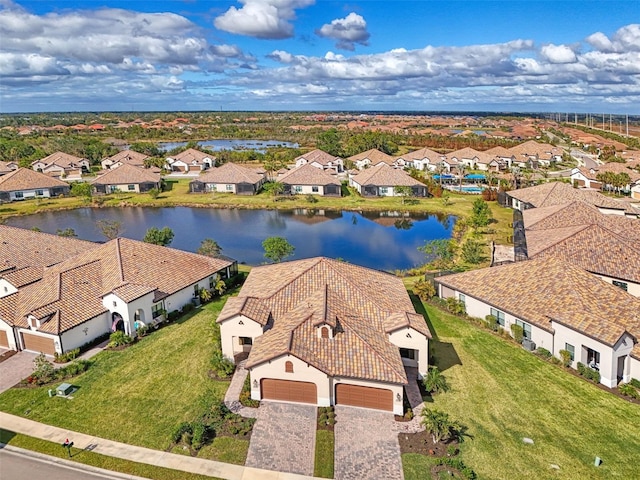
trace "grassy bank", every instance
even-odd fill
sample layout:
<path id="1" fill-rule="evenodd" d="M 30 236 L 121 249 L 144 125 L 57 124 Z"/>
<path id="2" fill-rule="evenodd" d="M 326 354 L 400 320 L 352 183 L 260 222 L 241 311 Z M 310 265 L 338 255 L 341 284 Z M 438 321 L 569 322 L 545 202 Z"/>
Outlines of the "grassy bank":
<path id="1" fill-rule="evenodd" d="M 171 434 L 177 425 L 184 421 L 192 421 L 210 405 L 222 401 L 229 382 L 211 380 L 208 375 L 212 348 L 211 323 L 217 316 L 227 297 L 212 302 L 188 316 L 151 334 L 132 346 L 122 351 L 105 351 L 93 358 L 94 364 L 87 372 L 75 378 L 72 383 L 79 388 L 72 400 L 48 397 L 48 387 L 11 389 L 0 395 L 0 410 L 26 417 L 36 421 L 122 442 L 162 450 L 169 446 Z M 230 438 L 218 437 L 208 446 L 199 452 L 200 457 L 244 465 L 249 441 Z"/>
<path id="2" fill-rule="evenodd" d="M 633 426 L 640 424 L 640 408 L 540 359 L 516 345 L 428 305 L 426 310 L 438 340 L 433 342 L 435 359 L 452 387 L 452 392 L 435 396 L 430 406 L 443 410 L 468 427 L 473 438 L 461 444 L 461 459 L 478 473 L 479 478 L 503 479 L 522 478 L 557 478 L 624 479 L 640 477 L 640 440 Z M 425 478 L 423 471 L 431 465 L 430 459 L 413 455 L 403 455 L 406 480 Z M 600 467 L 593 466 L 596 455 L 604 460 Z M 523 437 L 534 439 L 534 445 L 523 444 Z M 560 471 L 552 469 L 551 465 L 559 465 Z"/>

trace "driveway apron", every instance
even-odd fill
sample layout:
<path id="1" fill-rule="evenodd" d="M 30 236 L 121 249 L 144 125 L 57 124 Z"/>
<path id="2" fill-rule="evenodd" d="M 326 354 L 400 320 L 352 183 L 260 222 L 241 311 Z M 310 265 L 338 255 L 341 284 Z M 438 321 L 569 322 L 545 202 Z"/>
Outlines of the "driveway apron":
<path id="1" fill-rule="evenodd" d="M 335 409 L 336 413 L 335 436 L 335 480 L 342 480 L 353 479 L 364 480 L 368 479 L 373 480 L 400 480 L 404 478 L 403 474 L 398 437 L 393 414 L 389 412 L 337 405 Z"/>
<path id="2" fill-rule="evenodd" d="M 245 466 L 312 476 L 314 471 L 315 441 L 317 416 L 317 408 L 313 405 L 294 404 L 274 402 L 262 402 L 258 410 L 257 420 L 253 429 Z"/>
<path id="3" fill-rule="evenodd" d="M 4 361 L 0 363 L 0 394 L 12 387 L 23 379 L 26 378 L 33 372 L 34 368 L 33 360 L 37 357 L 36 353 L 24 351 L 20 351 Z"/>

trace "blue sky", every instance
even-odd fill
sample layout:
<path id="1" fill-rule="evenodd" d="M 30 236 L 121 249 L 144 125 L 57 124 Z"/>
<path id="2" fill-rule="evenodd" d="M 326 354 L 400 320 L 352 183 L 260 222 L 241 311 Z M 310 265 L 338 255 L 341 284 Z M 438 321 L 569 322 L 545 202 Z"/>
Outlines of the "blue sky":
<path id="1" fill-rule="evenodd" d="M 640 7 L 636 1 L 360 1 L 336 2 L 327 0 L 155 1 L 99 1 L 0 0 L 0 111 L 203 110 L 425 110 L 640 113 Z"/>

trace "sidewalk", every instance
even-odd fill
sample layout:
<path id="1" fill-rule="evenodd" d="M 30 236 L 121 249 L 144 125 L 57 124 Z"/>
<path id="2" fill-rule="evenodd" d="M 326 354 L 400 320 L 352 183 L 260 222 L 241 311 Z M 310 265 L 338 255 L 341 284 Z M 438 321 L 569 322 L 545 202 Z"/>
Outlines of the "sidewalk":
<path id="1" fill-rule="evenodd" d="M 295 474 L 271 471 L 174 454 L 126 444 L 71 431 L 61 428 L 38 423 L 28 419 L 0 412 L 0 428 L 61 444 L 67 439 L 74 442 L 76 448 L 87 449 L 100 454 L 146 464 L 230 480 L 310 480 L 314 477 Z"/>

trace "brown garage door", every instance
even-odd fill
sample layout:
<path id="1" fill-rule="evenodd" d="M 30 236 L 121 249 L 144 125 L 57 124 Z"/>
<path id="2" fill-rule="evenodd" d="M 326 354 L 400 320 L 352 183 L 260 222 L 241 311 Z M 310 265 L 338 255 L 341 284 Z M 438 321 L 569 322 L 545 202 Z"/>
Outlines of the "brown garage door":
<path id="1" fill-rule="evenodd" d="M 263 379 L 261 382 L 263 400 L 264 399 L 286 401 L 317 404 L 317 395 L 316 384 L 305 382 L 271 379 Z"/>
<path id="2" fill-rule="evenodd" d="M 336 404 L 355 406 L 389 411 L 393 411 L 393 394 L 391 390 L 376 388 L 359 386 L 344 384 L 336 384 Z"/>
<path id="3" fill-rule="evenodd" d="M 54 341 L 53 339 L 46 337 L 38 336 L 26 333 L 22 334 L 24 349 L 36 352 L 40 352 L 44 353 L 48 355 L 54 355 L 55 352 Z"/>
<path id="4" fill-rule="evenodd" d="M 7 348 L 9 348 L 8 337 L 6 331 L 2 330 L 0 330 L 0 347 Z"/>

